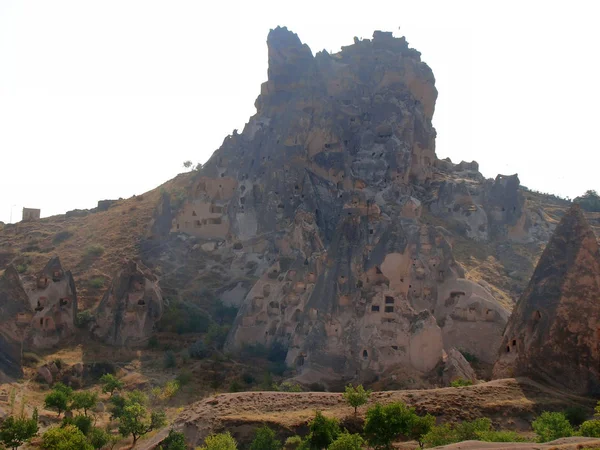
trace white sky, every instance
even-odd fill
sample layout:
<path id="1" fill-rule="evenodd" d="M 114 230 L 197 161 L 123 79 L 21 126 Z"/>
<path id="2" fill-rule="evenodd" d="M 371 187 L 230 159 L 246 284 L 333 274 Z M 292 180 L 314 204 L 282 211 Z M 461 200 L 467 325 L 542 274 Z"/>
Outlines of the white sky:
<path id="1" fill-rule="evenodd" d="M 125 197 L 146 192 L 181 172 L 184 159 L 204 163 L 234 128 L 241 129 L 255 111 L 254 102 L 267 71 L 266 38 L 270 28 L 286 25 L 314 50 L 337 51 L 356 37 L 370 38 L 375 28 L 403 35 L 435 72 L 439 94 L 434 121 L 438 133 L 437 156 L 450 156 L 454 162 L 477 159 L 485 176 L 518 172 L 522 183 L 530 188 L 574 197 L 589 189 L 600 189 L 598 130 L 599 81 L 600 3 L 592 1 L 406 1 L 222 0 L 170 1 L 132 0 L 0 0 L 0 221 L 9 222 L 12 204 L 13 221 L 20 220 L 22 206 L 41 208 L 43 217 L 72 209 L 94 207 L 99 199 Z"/>

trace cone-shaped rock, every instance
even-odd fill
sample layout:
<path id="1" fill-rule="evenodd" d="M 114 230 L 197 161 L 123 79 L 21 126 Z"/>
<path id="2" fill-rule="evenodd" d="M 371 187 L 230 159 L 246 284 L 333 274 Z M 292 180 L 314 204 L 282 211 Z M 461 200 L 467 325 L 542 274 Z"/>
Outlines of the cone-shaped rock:
<path id="1" fill-rule="evenodd" d="M 494 373 L 495 377 L 526 376 L 538 379 L 581 393 L 599 393 L 600 347 L 600 254 L 597 240 L 579 206 L 574 206 L 565 215 L 543 253 L 528 286 L 514 310 L 505 331 Z"/>

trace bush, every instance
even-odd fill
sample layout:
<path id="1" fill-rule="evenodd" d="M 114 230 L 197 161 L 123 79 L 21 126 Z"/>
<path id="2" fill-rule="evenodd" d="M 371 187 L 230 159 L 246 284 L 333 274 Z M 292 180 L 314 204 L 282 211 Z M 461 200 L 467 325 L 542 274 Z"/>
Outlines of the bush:
<path id="1" fill-rule="evenodd" d="M 451 387 L 461 387 L 470 386 L 473 384 L 472 381 L 461 378 L 458 378 L 450 383 L 451 385 Z"/>
<path id="2" fill-rule="evenodd" d="M 16 269 L 19 274 L 23 274 L 23 273 L 27 272 L 28 268 L 28 265 L 26 264 L 20 264 L 16 266 Z"/>
<path id="3" fill-rule="evenodd" d="M 234 380 L 230 385 L 229 390 L 229 392 L 236 393 L 236 392 L 240 392 L 242 389 L 242 387 L 238 380 Z"/>
<path id="4" fill-rule="evenodd" d="M 42 447 L 47 450 L 93 450 L 93 446 L 87 441 L 86 437 L 78 428 L 73 425 L 65 425 L 67 426 L 56 428 L 51 428 L 45 432 L 42 438 Z"/>
<path id="5" fill-rule="evenodd" d="M 309 432 L 303 445 L 304 446 L 311 450 L 319 450 L 327 448 L 340 435 L 340 430 L 336 419 L 330 419 L 323 416 L 321 412 L 317 411 L 314 418 L 309 425 Z"/>
<path id="6" fill-rule="evenodd" d="M 370 390 L 365 391 L 364 387 L 361 385 L 354 387 L 351 385 L 347 385 L 344 392 L 343 397 L 350 406 L 354 408 L 354 414 L 357 415 L 357 408 L 362 405 L 366 404 L 372 391 Z"/>
<path id="7" fill-rule="evenodd" d="M 268 427 L 264 426 L 257 429 L 255 432 L 254 438 L 250 446 L 250 450 L 280 450 L 282 446 L 280 441 L 275 438 L 275 432 Z"/>
<path id="8" fill-rule="evenodd" d="M 446 445 L 456 442 L 458 442 L 457 436 L 455 430 L 451 426 L 451 425 L 447 423 L 439 426 L 433 426 L 429 432 L 423 437 L 423 441 L 427 447 L 434 447 Z"/>
<path id="9" fill-rule="evenodd" d="M 205 344 L 202 340 L 197 340 L 196 342 L 189 347 L 188 352 L 190 356 L 191 357 L 197 359 L 203 359 L 209 356 L 209 352 Z"/>
<path id="10" fill-rule="evenodd" d="M 171 429 L 168 436 L 162 441 L 158 447 L 158 450 L 186 450 L 187 448 L 184 434 Z"/>
<path id="11" fill-rule="evenodd" d="M 464 421 L 460 423 L 455 426 L 455 430 L 457 435 L 458 442 L 469 440 L 478 440 L 478 433 L 483 432 L 491 431 L 491 420 L 488 418 L 479 418 L 472 421 Z"/>
<path id="12" fill-rule="evenodd" d="M 164 355 L 163 364 L 164 368 L 173 368 L 177 366 L 177 362 L 175 353 L 171 350 L 167 350 Z"/>
<path id="13" fill-rule="evenodd" d="M 76 318 L 75 325 L 80 328 L 85 328 L 93 319 L 94 318 L 92 312 L 89 310 L 83 310 L 85 311 L 78 312 L 76 316 Z"/>
<path id="14" fill-rule="evenodd" d="M 97 257 L 101 256 L 104 252 L 104 247 L 100 245 L 91 245 L 87 247 L 85 251 L 85 255 L 89 257 Z"/>
<path id="15" fill-rule="evenodd" d="M 54 244 L 58 244 L 63 242 L 70 238 L 73 234 L 73 233 L 67 230 L 66 230 L 58 232 L 54 235 L 53 242 Z"/>
<path id="16" fill-rule="evenodd" d="M 549 412 L 545 411 L 532 423 L 532 427 L 538 436 L 538 442 L 546 442 L 565 437 L 569 437 L 573 435 L 573 428 L 563 413 L 557 412 Z"/>
<path id="17" fill-rule="evenodd" d="M 177 375 L 176 379 L 178 382 L 180 386 L 184 386 L 188 384 L 189 384 L 193 377 L 192 373 L 188 370 L 183 370 Z"/>
<path id="18" fill-rule="evenodd" d="M 328 450 L 361 450 L 365 442 L 363 438 L 358 434 L 350 434 L 346 432 L 340 434 L 336 440 L 328 447 Z"/>
<path id="19" fill-rule="evenodd" d="M 284 445 L 285 450 L 295 450 L 301 445 L 302 441 L 301 437 L 297 435 L 295 435 L 287 438 Z"/>
<path id="20" fill-rule="evenodd" d="M 235 440 L 228 431 L 223 433 L 211 435 L 206 438 L 204 442 L 204 446 L 200 447 L 199 446 L 199 450 L 237 450 L 237 444 Z"/>
<path id="21" fill-rule="evenodd" d="M 71 418 L 65 417 L 63 420 L 63 426 L 72 425 L 78 428 L 84 435 L 88 435 L 92 427 L 92 418 L 84 415 L 77 415 Z"/>
<path id="22" fill-rule="evenodd" d="M 402 402 L 388 404 L 384 406 L 377 404 L 369 409 L 366 414 L 366 419 L 364 429 L 364 433 L 370 445 L 377 449 L 389 449 L 393 440 L 401 434 L 407 435 L 414 415 L 414 410 L 409 408 Z"/>
<path id="23" fill-rule="evenodd" d="M 87 436 L 88 440 L 92 446 L 96 449 L 100 449 L 105 447 L 113 440 L 113 436 L 108 432 L 100 428 L 96 427 L 92 427 L 89 432 Z"/>
<path id="24" fill-rule="evenodd" d="M 89 280 L 89 286 L 94 289 L 99 289 L 103 287 L 105 281 L 103 277 L 95 277 Z"/>
<path id="25" fill-rule="evenodd" d="M 522 436 L 516 432 L 512 431 L 495 431 L 491 430 L 489 431 L 481 431 L 477 432 L 478 440 L 488 442 L 528 442 L 527 438 Z"/>
<path id="26" fill-rule="evenodd" d="M 569 408 L 565 409 L 564 414 L 567 419 L 573 427 L 579 427 L 582 423 L 586 421 L 587 417 L 587 413 L 583 408 L 574 406 Z"/>
<path id="27" fill-rule="evenodd" d="M 286 392 L 303 392 L 302 388 L 299 384 L 290 382 L 291 381 L 287 381 L 283 382 L 279 385 L 273 385 L 273 390 L 277 391 Z"/>
<path id="28" fill-rule="evenodd" d="M 589 420 L 582 423 L 579 429 L 579 433 L 581 436 L 588 437 L 600 438 L 600 420 Z"/>

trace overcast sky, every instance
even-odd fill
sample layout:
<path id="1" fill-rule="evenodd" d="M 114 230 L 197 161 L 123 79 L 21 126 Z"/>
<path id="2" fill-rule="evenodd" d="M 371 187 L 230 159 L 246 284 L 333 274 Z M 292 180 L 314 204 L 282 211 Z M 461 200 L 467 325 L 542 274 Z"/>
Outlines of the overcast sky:
<path id="1" fill-rule="evenodd" d="M 342 45 L 351 44 L 354 36 L 370 38 L 374 29 L 393 31 L 397 37 L 403 35 L 433 69 L 439 94 L 434 120 L 438 132 L 437 155 L 455 160 L 477 160 L 485 176 L 518 173 L 522 183 L 530 188 L 574 197 L 589 189 L 600 189 L 598 129 L 600 90 L 598 6 L 595 1 L 438 1 L 264 1 L 38 0 L 0 0 L 0 221 L 20 220 L 22 206 L 40 208 L 44 217 L 72 209 L 95 207 L 97 200 L 131 196 L 151 189 L 182 171 L 182 161 L 205 162 L 233 129 L 241 129 L 255 110 L 253 103 L 267 74 L 266 38 L 270 28 L 286 25 L 314 50 L 338 51 Z"/>

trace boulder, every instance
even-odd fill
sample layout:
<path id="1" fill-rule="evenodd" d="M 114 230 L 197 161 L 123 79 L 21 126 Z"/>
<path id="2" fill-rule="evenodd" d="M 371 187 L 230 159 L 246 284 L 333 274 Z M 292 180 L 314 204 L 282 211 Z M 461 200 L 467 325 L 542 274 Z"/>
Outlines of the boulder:
<path id="1" fill-rule="evenodd" d="M 50 385 L 53 383 L 53 376 L 47 365 L 45 365 L 38 368 L 37 373 L 38 377 Z"/>
<path id="2" fill-rule="evenodd" d="M 476 381 L 476 376 L 475 372 L 469 363 L 462 354 L 461 352 L 454 348 L 451 348 L 447 353 L 444 363 L 443 376 L 443 381 L 445 385 L 450 385 L 454 380 L 462 379 L 474 382 Z"/>

